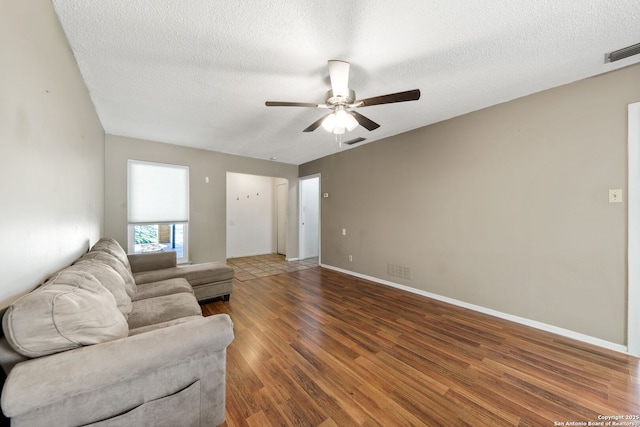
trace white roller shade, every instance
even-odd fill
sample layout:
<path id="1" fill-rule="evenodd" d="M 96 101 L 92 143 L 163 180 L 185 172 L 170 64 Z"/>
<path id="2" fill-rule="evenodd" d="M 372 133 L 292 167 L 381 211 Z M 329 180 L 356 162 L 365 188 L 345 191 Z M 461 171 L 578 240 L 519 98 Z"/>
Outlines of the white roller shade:
<path id="1" fill-rule="evenodd" d="M 189 168 L 184 166 L 128 160 L 128 220 L 129 224 L 154 223 L 170 223 L 187 222 L 189 217 Z"/>

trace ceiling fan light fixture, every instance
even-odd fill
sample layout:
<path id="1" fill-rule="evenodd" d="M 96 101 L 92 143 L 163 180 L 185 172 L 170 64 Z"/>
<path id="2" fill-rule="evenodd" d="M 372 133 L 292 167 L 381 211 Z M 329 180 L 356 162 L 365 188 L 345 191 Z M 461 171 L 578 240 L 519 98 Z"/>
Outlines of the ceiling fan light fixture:
<path id="1" fill-rule="evenodd" d="M 329 132 L 336 134 L 343 134 L 347 131 L 352 131 L 357 127 L 359 123 L 351 113 L 347 112 L 344 108 L 337 107 L 335 111 L 327 116 L 322 123 L 322 127 Z"/>

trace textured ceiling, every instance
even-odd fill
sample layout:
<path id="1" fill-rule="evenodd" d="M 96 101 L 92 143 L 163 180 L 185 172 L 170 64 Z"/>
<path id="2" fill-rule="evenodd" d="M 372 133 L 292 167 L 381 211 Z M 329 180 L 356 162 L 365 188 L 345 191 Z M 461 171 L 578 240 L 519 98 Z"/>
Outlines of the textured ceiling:
<path id="1" fill-rule="evenodd" d="M 378 0 L 285 0 L 249 1 L 194 0 L 52 0 L 106 133 L 157 141 L 296 164 L 300 164 L 347 148 L 339 148 L 334 136 L 320 128 L 310 134 L 301 131 L 327 111 L 313 108 L 265 107 L 265 101 L 295 101 L 321 103 L 329 86 L 327 64 L 330 58 L 351 62 L 350 86 L 360 99 L 417 88 L 423 93 L 419 101 L 367 107 L 357 110 L 382 126 L 371 133 L 361 127 L 343 136 L 344 140 L 365 136 L 367 143 L 505 101 L 640 62 L 640 55 L 605 65 L 605 53 L 640 42 L 640 2 L 636 0 L 430 0 L 400 1 Z"/>

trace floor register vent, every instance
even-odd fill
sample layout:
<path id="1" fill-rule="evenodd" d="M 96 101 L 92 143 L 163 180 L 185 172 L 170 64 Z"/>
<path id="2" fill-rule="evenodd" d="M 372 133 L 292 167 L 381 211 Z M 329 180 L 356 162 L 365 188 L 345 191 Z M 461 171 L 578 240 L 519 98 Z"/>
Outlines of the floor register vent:
<path id="1" fill-rule="evenodd" d="M 411 280 L 411 268 L 409 267 L 401 266 L 389 263 L 388 263 L 387 267 L 387 271 L 388 275 L 405 279 Z"/>

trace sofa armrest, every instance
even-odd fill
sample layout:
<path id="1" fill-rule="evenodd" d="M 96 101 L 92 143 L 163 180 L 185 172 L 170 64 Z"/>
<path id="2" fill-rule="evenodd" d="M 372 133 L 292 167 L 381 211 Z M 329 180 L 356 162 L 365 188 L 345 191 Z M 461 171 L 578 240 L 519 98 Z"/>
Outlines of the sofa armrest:
<path id="1" fill-rule="evenodd" d="M 176 252 L 170 251 L 165 252 L 159 252 L 140 254 L 131 254 L 127 255 L 131 267 L 132 273 L 136 273 L 146 271 L 156 270 L 175 267 L 177 266 L 177 257 Z"/>
<path id="2" fill-rule="evenodd" d="M 17 364 L 8 375 L 2 394 L 1 403 L 4 414 L 10 417 L 19 416 L 49 405 L 73 406 L 71 401 L 67 405 L 66 400 L 79 397 L 88 406 L 81 409 L 89 414 L 101 411 L 106 401 L 115 396 L 119 398 L 111 401 L 113 406 L 126 405 L 132 407 L 173 392 L 177 382 L 196 380 L 206 375 L 211 368 L 211 362 L 203 362 L 201 368 L 194 368 L 196 360 L 207 358 L 209 354 L 224 352 L 234 338 L 232 321 L 227 314 L 221 314 L 105 343 L 85 347 L 31 360 Z M 222 370 L 222 381 L 224 384 L 224 364 Z M 108 408 L 112 411 L 123 408 Z M 191 372 L 199 369 L 205 372 Z"/>

